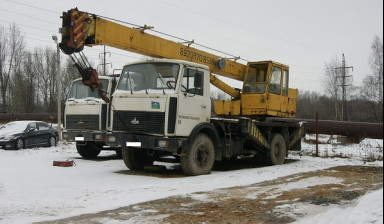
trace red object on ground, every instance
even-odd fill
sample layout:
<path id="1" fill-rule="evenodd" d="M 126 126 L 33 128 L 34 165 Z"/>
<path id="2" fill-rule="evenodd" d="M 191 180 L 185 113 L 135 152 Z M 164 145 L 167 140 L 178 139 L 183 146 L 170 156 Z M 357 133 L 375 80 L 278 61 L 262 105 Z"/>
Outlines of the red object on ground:
<path id="1" fill-rule="evenodd" d="M 73 166 L 74 162 L 75 161 L 53 161 L 53 166 L 69 167 Z"/>

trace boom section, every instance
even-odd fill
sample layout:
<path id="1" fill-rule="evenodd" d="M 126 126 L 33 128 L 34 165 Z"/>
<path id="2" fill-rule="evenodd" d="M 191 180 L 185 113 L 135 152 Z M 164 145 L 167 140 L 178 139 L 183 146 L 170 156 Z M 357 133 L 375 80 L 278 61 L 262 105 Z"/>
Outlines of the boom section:
<path id="1" fill-rule="evenodd" d="M 228 59 L 222 58 L 216 55 L 191 47 L 192 42 L 188 43 L 179 43 L 146 33 L 145 30 L 152 28 L 147 26 L 140 28 L 133 28 L 93 15 L 74 9 L 63 13 L 63 23 L 61 31 L 62 35 L 62 41 L 60 46 L 64 53 L 69 54 L 82 51 L 84 46 L 105 45 L 132 52 L 152 57 L 176 59 L 194 62 L 208 66 L 212 73 L 220 75 L 241 81 L 244 81 L 247 66 Z"/>

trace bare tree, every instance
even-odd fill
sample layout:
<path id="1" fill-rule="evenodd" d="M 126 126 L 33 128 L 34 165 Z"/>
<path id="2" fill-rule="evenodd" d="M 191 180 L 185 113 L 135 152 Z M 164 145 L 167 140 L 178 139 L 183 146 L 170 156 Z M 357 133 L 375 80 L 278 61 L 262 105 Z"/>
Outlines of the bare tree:
<path id="1" fill-rule="evenodd" d="M 56 68 L 57 64 L 56 51 L 47 47 L 45 50 L 40 49 L 36 49 L 35 53 L 36 67 L 38 71 L 39 87 L 40 96 L 42 100 L 44 111 L 49 112 L 55 112 L 57 107 L 57 84 L 56 75 L 57 71 Z"/>
<path id="2" fill-rule="evenodd" d="M 12 24 L 9 29 L 8 33 L 4 32 L 4 27 L 1 28 L 0 37 L 0 80 L 1 98 L 3 104 L 7 104 L 10 99 L 9 96 L 10 92 L 8 87 L 11 80 L 12 74 L 13 72 L 17 72 L 21 63 L 21 59 L 24 48 L 24 37 L 21 33 L 16 25 Z"/>
<path id="3" fill-rule="evenodd" d="M 369 60 L 370 65 L 372 73 L 366 76 L 363 80 L 363 85 L 361 89 L 362 96 L 368 100 L 374 102 L 375 108 L 372 108 L 372 111 L 377 119 L 382 122 L 383 120 L 383 40 L 376 35 L 372 42 L 371 49 L 372 51 Z"/>
<path id="4" fill-rule="evenodd" d="M 61 97 L 63 103 L 66 101 L 69 93 L 72 81 L 76 79 L 81 77 L 80 73 L 79 72 L 73 64 L 74 64 L 72 60 L 69 58 L 68 57 L 65 63 L 65 67 L 63 71 L 61 72 L 62 76 L 61 78 L 62 88 L 62 94 L 61 92 L 62 97 L 62 99 Z"/>
<path id="5" fill-rule="evenodd" d="M 4 31 L 4 27 L 0 26 L 0 87 L 2 104 L 6 105 L 6 96 L 7 88 L 9 81 L 9 76 L 10 74 L 6 72 L 6 63 L 7 55 L 8 51 L 6 46 L 8 45 L 8 37 Z"/>
<path id="6" fill-rule="evenodd" d="M 340 67 L 341 65 L 340 61 L 339 61 L 336 56 L 335 58 L 331 59 L 331 61 L 325 64 L 325 76 L 323 82 L 323 86 L 326 93 L 332 100 L 335 113 L 335 115 L 334 119 L 339 120 L 341 116 L 339 108 L 339 102 L 341 95 L 339 73 L 339 71 L 334 69 Z"/>

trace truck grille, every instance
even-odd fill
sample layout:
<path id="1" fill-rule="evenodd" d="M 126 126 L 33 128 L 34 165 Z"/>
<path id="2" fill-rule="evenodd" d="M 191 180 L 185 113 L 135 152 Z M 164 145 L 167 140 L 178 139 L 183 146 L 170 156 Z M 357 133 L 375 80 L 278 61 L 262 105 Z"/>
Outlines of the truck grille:
<path id="1" fill-rule="evenodd" d="M 66 115 L 66 129 L 85 130 L 99 130 L 99 115 Z"/>
<path id="2" fill-rule="evenodd" d="M 165 112 L 150 112 L 128 111 L 116 111 L 114 115 L 113 122 L 113 131 L 129 131 L 135 133 L 160 134 L 164 134 L 164 130 Z M 129 130 L 125 127 L 127 126 Z"/>

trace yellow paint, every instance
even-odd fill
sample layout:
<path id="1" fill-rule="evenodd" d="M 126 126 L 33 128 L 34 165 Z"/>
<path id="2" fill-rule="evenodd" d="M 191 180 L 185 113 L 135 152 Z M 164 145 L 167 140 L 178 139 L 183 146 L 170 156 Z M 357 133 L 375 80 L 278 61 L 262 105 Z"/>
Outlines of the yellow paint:
<path id="1" fill-rule="evenodd" d="M 86 46 L 105 45 L 132 52 L 152 57 L 176 59 L 194 62 L 208 66 L 213 74 L 217 74 L 244 82 L 243 93 L 241 93 L 220 80 L 212 74 L 210 76 L 210 82 L 231 96 L 237 101 L 215 103 L 215 113 L 219 115 L 237 115 L 248 116 L 261 115 L 285 117 L 294 117 L 296 113 L 297 95 L 297 90 L 292 89 L 288 89 L 288 95 L 269 93 L 271 78 L 274 66 L 289 72 L 289 67 L 285 65 L 272 61 L 250 62 L 246 65 L 237 62 L 229 59 L 225 59 L 225 66 L 219 69 L 218 62 L 221 57 L 192 47 L 193 41 L 186 45 L 182 43 L 175 42 L 144 32 L 149 26 L 142 29 L 132 28 L 104 19 L 97 17 L 96 18 L 72 8 L 71 15 L 79 14 L 82 20 L 84 15 L 88 15 L 81 26 L 77 26 L 81 30 L 72 30 L 75 36 L 82 34 L 89 38 L 83 38 L 88 40 Z M 251 74 L 256 74 L 258 66 L 267 68 L 263 71 L 264 81 L 255 80 L 254 85 L 246 87 L 256 89 L 264 85 L 265 91 L 261 92 L 260 91 L 245 93 L 245 83 L 248 82 Z M 82 50 L 81 42 L 75 44 L 78 50 Z M 281 93 L 283 90 L 283 77 L 281 80 Z M 68 34 L 63 33 L 63 39 L 68 38 Z M 67 30 L 74 29 L 70 27 L 63 27 Z M 281 77 L 285 76 L 282 71 Z"/>

